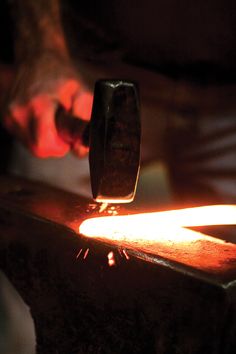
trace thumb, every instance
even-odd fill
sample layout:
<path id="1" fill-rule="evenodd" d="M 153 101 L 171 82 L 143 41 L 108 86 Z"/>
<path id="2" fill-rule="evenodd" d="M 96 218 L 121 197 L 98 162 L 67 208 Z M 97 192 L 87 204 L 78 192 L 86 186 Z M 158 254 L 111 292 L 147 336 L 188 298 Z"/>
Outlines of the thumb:
<path id="1" fill-rule="evenodd" d="M 72 111 L 73 115 L 78 117 L 83 120 L 89 121 L 91 116 L 93 100 L 93 96 L 91 92 L 87 91 L 82 91 L 74 96 L 73 102 L 72 105 Z"/>

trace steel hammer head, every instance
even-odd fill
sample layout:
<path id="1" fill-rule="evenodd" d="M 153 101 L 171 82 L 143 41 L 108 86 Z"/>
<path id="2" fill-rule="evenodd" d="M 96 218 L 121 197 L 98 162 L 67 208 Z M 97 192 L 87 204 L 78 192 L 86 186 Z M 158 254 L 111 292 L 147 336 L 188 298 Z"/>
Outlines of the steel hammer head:
<path id="1" fill-rule="evenodd" d="M 138 92 L 135 83 L 118 80 L 101 80 L 96 83 L 94 93 L 94 100 L 91 121 L 90 125 L 89 156 L 91 183 L 93 197 L 97 202 L 112 203 L 127 203 L 132 201 L 135 194 L 140 162 L 140 149 L 141 133 Z"/>
<path id="2" fill-rule="evenodd" d="M 93 197 L 97 202 L 112 203 L 127 203 L 133 200 L 135 193 L 139 170 L 140 158 L 140 148 L 141 134 L 138 91 L 137 87 L 134 83 L 120 80 L 98 80 L 95 85 L 93 106 L 91 120 L 89 124 L 65 112 L 64 107 L 59 107 L 56 116 L 56 123 L 59 134 L 65 141 L 73 146 L 79 139 L 84 145 L 89 147 L 89 156 L 91 185 Z"/>

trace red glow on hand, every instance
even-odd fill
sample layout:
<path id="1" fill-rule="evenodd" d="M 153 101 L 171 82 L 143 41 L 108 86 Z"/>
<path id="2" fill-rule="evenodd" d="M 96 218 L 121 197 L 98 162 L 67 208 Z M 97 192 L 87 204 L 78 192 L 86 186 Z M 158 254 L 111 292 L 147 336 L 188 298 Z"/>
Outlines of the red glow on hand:
<path id="1" fill-rule="evenodd" d="M 54 157 L 63 157 L 71 148 L 59 135 L 55 123 L 55 113 L 59 102 L 66 110 L 70 110 L 74 115 L 81 119 L 88 120 L 90 119 L 93 97 L 91 93 L 82 88 L 78 81 L 70 79 L 63 81 L 59 81 L 56 88 L 48 93 L 44 93 L 35 95 L 25 103 L 12 103 L 9 108 L 9 112 L 5 119 L 5 125 L 8 130 L 19 138 L 31 151 L 34 155 L 41 158 Z M 83 156 L 89 151 L 79 142 L 72 147 L 77 156 Z"/>

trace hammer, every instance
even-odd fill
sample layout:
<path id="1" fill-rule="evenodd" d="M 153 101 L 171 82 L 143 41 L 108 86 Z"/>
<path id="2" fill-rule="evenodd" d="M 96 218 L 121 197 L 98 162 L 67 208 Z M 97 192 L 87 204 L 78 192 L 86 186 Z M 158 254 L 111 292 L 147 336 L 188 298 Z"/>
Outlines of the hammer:
<path id="1" fill-rule="evenodd" d="M 89 123 L 82 120 L 65 111 L 63 107 L 59 106 L 56 115 L 56 124 L 59 134 L 63 140 L 72 146 L 76 141 L 80 141 L 84 146 L 89 147 L 89 154 L 90 176 L 93 199 L 98 202 L 107 203 L 126 203 L 130 202 L 134 199 L 139 171 L 140 159 L 140 150 L 141 132 L 138 91 L 137 86 L 132 82 L 117 80 L 98 80 L 95 85 L 93 106 L 92 109 L 91 119 Z"/>

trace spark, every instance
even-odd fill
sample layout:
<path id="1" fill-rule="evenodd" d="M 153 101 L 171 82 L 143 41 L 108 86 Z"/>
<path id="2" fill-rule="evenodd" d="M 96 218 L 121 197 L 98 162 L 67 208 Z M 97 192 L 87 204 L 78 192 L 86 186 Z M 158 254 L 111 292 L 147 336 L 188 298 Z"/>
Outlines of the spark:
<path id="1" fill-rule="evenodd" d="M 83 260 L 84 259 L 85 260 L 88 255 L 89 251 L 89 248 L 87 248 L 84 254 Z"/>
<path id="2" fill-rule="evenodd" d="M 109 211 L 108 212 L 109 214 L 116 215 L 118 214 L 118 211 L 117 211 L 115 206 L 111 206 Z"/>
<path id="3" fill-rule="evenodd" d="M 123 257 L 123 252 L 122 254 L 123 249 L 122 251 L 119 247 L 118 250 L 118 251 L 121 257 Z"/>
<path id="4" fill-rule="evenodd" d="M 108 210 L 108 214 L 114 215 L 113 216 L 118 214 L 119 213 L 115 210 L 113 209 L 109 209 L 111 210 Z"/>
<path id="5" fill-rule="evenodd" d="M 108 203 L 103 203 L 100 205 L 99 212 L 99 213 L 103 213 L 101 212 L 105 211 L 106 207 L 107 209 Z"/>
<path id="6" fill-rule="evenodd" d="M 89 206 L 91 209 L 95 209 L 97 206 L 97 204 L 93 203 L 94 204 L 90 203 Z"/>
<path id="7" fill-rule="evenodd" d="M 126 250 L 124 248 L 122 251 L 125 256 L 125 257 L 128 261 L 130 258 Z"/>
<path id="8" fill-rule="evenodd" d="M 78 259 L 83 250 L 82 247 L 76 256 L 76 259 Z"/>
<path id="9" fill-rule="evenodd" d="M 115 265 L 115 260 L 114 253 L 111 251 L 110 251 L 107 256 L 108 260 L 108 264 L 110 267 Z"/>

